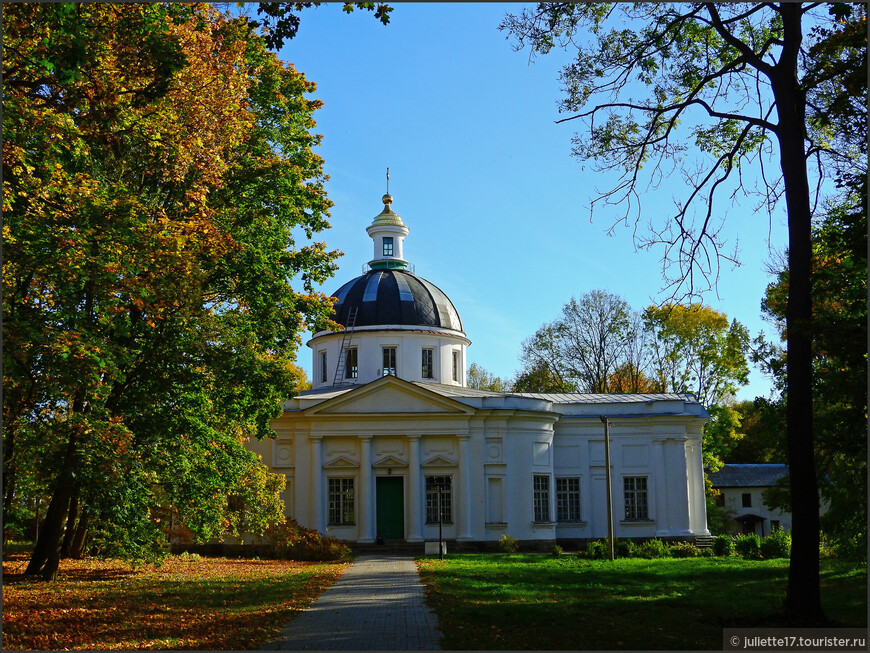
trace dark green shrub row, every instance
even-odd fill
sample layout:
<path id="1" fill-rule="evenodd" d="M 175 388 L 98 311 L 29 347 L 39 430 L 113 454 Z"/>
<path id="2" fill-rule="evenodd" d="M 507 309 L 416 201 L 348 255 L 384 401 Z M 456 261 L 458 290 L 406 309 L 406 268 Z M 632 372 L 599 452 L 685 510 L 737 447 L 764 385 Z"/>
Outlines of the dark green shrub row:
<path id="1" fill-rule="evenodd" d="M 790 557 L 791 537 L 790 532 L 780 529 L 762 539 L 755 534 L 745 534 L 738 536 L 735 541 L 730 535 L 718 535 L 713 542 L 713 552 L 718 556 L 728 556 L 735 553 L 747 559 L 757 559 L 786 558 Z"/>

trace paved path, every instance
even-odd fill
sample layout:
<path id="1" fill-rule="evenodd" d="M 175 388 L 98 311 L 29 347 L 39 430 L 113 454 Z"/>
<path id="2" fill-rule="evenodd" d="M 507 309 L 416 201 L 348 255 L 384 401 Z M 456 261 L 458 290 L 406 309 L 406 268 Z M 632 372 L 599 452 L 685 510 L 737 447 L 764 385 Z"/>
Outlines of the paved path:
<path id="1" fill-rule="evenodd" d="M 311 607 L 292 621 L 276 639 L 262 646 L 263 650 L 401 650 L 439 649 L 439 634 L 436 615 L 429 610 L 425 602 L 425 591 L 412 556 L 378 554 L 359 556 L 337 582 L 325 591 Z"/>

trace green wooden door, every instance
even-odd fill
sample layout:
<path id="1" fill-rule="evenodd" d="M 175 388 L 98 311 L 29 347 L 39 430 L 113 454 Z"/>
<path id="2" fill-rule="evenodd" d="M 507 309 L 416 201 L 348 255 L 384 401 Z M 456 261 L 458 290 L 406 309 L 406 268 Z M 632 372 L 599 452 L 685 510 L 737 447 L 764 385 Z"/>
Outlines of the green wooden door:
<path id="1" fill-rule="evenodd" d="M 376 516 L 377 533 L 385 539 L 404 539 L 404 526 L 403 477 L 376 477 Z"/>

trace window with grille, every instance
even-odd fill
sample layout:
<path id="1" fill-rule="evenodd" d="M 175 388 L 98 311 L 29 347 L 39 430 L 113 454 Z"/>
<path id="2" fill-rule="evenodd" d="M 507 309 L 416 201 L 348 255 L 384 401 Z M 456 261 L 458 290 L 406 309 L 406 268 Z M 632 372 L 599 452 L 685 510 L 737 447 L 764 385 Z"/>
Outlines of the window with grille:
<path id="1" fill-rule="evenodd" d="M 328 478 L 329 525 L 353 525 L 355 522 L 354 507 L 354 478 Z"/>
<path id="2" fill-rule="evenodd" d="M 550 517 L 549 496 L 550 489 L 549 476 L 545 475 L 535 475 L 533 478 L 534 522 L 547 522 L 551 521 Z"/>
<path id="3" fill-rule="evenodd" d="M 393 256 L 393 237 L 383 237 L 383 256 Z"/>
<path id="4" fill-rule="evenodd" d="M 452 358 L 452 377 L 454 382 L 460 382 L 460 353 L 457 351 L 453 351 Z"/>
<path id="5" fill-rule="evenodd" d="M 625 517 L 626 520 L 645 520 L 649 519 L 648 506 L 647 477 L 624 477 Z"/>
<path id="6" fill-rule="evenodd" d="M 742 493 L 742 507 L 752 507 L 752 498 L 751 493 Z"/>
<path id="7" fill-rule="evenodd" d="M 321 372 L 321 382 L 326 383 L 328 379 L 327 360 L 327 353 L 324 351 L 320 352 Z"/>
<path id="8" fill-rule="evenodd" d="M 358 378 L 358 351 L 356 347 L 347 349 L 345 368 L 345 378 L 350 379 L 354 379 Z"/>
<path id="9" fill-rule="evenodd" d="M 396 376 L 396 347 L 383 347 L 383 376 L 391 375 Z"/>
<path id="10" fill-rule="evenodd" d="M 556 499 L 557 521 L 561 522 L 568 521 L 580 521 L 580 479 L 577 477 L 565 477 L 563 478 L 556 478 Z"/>
<path id="11" fill-rule="evenodd" d="M 433 349 L 429 348 L 424 348 L 422 351 L 422 378 L 428 379 L 432 379 L 434 375 L 433 362 Z"/>
<path id="12" fill-rule="evenodd" d="M 452 477 L 448 475 L 440 476 L 426 476 L 426 523 L 431 524 L 437 524 L 439 521 L 438 511 L 439 505 L 439 493 L 438 488 L 441 487 L 441 504 L 442 523 L 452 523 Z"/>

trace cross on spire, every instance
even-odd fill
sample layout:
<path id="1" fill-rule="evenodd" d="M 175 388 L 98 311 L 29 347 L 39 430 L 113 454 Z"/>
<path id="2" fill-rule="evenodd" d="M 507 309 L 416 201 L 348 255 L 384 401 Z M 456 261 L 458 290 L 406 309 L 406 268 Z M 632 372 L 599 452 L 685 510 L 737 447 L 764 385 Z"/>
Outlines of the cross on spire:
<path id="1" fill-rule="evenodd" d="M 387 167 L 386 170 L 386 193 L 389 194 L 389 167 Z"/>

